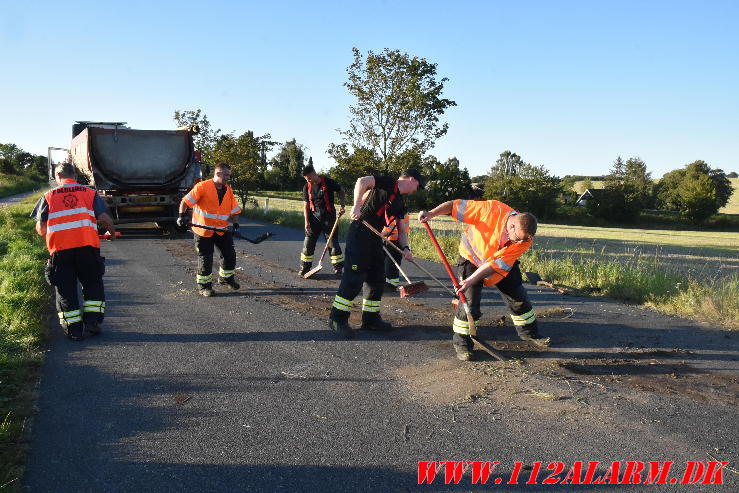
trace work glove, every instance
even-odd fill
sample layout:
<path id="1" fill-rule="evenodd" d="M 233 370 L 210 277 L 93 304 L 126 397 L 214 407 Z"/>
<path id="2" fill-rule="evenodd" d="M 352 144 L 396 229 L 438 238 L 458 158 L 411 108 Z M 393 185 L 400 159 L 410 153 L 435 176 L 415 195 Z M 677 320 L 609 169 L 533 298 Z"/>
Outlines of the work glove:
<path id="1" fill-rule="evenodd" d="M 187 226 L 187 218 L 186 214 L 180 214 L 176 221 L 177 226 L 184 228 Z"/>
<path id="2" fill-rule="evenodd" d="M 233 223 L 232 228 L 234 234 L 238 234 L 239 232 L 240 225 L 237 223 Z"/>

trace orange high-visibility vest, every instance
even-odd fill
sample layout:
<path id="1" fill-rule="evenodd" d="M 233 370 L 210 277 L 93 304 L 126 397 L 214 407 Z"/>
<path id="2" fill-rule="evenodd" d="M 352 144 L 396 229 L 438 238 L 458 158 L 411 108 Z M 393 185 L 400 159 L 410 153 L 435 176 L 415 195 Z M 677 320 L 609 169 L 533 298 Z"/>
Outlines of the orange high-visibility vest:
<path id="1" fill-rule="evenodd" d="M 100 247 L 96 217 L 94 209 L 95 190 L 79 184 L 73 179 L 63 179 L 61 185 L 47 192 L 44 196 L 49 208 L 46 226 L 46 242 L 49 252 L 53 254 L 58 251 L 87 246 Z"/>
<path id="2" fill-rule="evenodd" d="M 498 283 L 510 272 L 516 261 L 532 244 L 533 240 L 517 243 L 510 242 L 507 246 L 501 245 L 501 238 L 505 231 L 506 222 L 511 213 L 516 213 L 513 209 L 504 203 L 494 200 L 481 201 L 465 200 L 454 200 L 452 210 L 452 217 L 455 221 L 462 222 L 468 225 L 463 232 L 459 246 L 460 255 L 478 267 L 488 263 L 493 269 L 493 274 L 483 280 L 486 286 L 492 286 Z"/>
<path id="3" fill-rule="evenodd" d="M 230 216 L 241 212 L 241 208 L 238 204 L 231 188 L 226 184 L 226 192 L 221 203 L 219 204 L 217 191 L 215 183 L 210 179 L 197 184 L 182 200 L 189 207 L 193 209 L 192 218 L 193 232 L 200 236 L 209 237 L 215 234 L 221 235 L 228 229 L 228 220 Z M 197 224 L 224 230 L 217 232 L 197 227 Z"/>
<path id="4" fill-rule="evenodd" d="M 383 235 L 388 234 L 387 238 L 392 241 L 398 241 L 399 238 L 398 233 L 398 229 L 396 226 L 396 219 L 394 218 L 389 225 L 385 226 L 382 231 Z M 409 222 L 410 218 L 408 214 L 406 214 L 403 220 L 406 227 L 406 231 L 409 231 Z"/>

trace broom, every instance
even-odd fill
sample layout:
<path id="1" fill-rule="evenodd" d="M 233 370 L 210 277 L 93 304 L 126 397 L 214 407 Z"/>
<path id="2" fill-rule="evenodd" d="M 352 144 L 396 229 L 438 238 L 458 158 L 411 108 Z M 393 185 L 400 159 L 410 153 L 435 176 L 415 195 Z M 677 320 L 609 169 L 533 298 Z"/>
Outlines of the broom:
<path id="1" fill-rule="evenodd" d="M 436 277 L 426 269 L 422 266 L 413 260 L 408 260 L 415 266 L 426 274 L 438 284 L 443 288 L 449 292 L 453 298 L 457 296 L 451 288 L 443 283 Z M 379 232 L 370 224 L 365 220 L 361 221 L 367 228 L 384 241 L 389 245 L 402 254 L 403 254 L 403 251 Z"/>
<path id="2" fill-rule="evenodd" d="M 402 274 L 408 284 L 400 287 L 399 291 L 400 295 L 400 298 L 402 298 L 425 292 L 429 289 L 425 282 L 421 281 L 414 283 L 411 282 L 407 275 L 396 261 L 391 255 L 385 246 L 383 244 L 383 249 L 388 257 L 393 263 L 397 267 L 398 271 Z"/>

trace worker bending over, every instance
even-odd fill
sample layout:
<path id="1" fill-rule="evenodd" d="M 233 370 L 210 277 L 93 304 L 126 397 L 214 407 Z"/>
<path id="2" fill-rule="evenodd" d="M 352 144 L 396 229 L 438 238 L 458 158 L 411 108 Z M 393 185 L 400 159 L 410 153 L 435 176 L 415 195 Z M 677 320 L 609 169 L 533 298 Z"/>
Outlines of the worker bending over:
<path id="1" fill-rule="evenodd" d="M 36 220 L 36 230 L 39 235 L 45 237 L 47 248 L 50 254 L 45 273 L 47 282 L 56 289 L 56 306 L 60 323 L 67 337 L 76 341 L 82 340 L 84 331 L 94 335 L 100 333 L 105 309 L 105 299 L 103 277 L 105 270 L 104 259 L 100 254 L 100 244 L 98 225 L 108 231 L 111 240 L 115 240 L 115 228 L 104 202 L 94 189 L 78 184 L 76 178 L 76 171 L 71 161 L 58 164 L 54 173 L 58 185 L 40 198 L 31 214 Z M 78 280 L 82 287 L 83 304 L 81 310 L 78 295 Z"/>
<path id="2" fill-rule="evenodd" d="M 318 239 L 322 231 L 327 237 L 330 233 L 336 220 L 336 209 L 334 203 L 334 193 L 338 192 L 340 200 L 340 214 L 345 213 L 345 193 L 341 185 L 329 177 L 318 175 L 312 165 L 308 165 L 304 169 L 302 174 L 306 182 L 303 189 L 304 205 L 304 222 L 305 236 L 301 258 L 300 276 L 304 276 L 312 267 L 315 248 Z M 335 234 L 329 247 L 334 273 L 340 276 L 344 263 L 344 259 L 337 234 Z"/>
<path id="3" fill-rule="evenodd" d="M 354 333 L 348 322 L 354 299 L 364 287 L 364 293 L 362 305 L 362 329 L 373 330 L 391 330 L 392 326 L 380 317 L 381 302 L 384 286 L 384 252 L 382 248 L 382 239 L 366 227 L 361 221 L 365 221 L 378 231 L 396 219 L 401 219 L 398 223 L 398 241 L 406 259 L 413 259 L 408 243 L 405 223 L 402 219 L 406 213 L 406 207 L 402 195 L 414 193 L 423 186 L 418 170 L 411 168 L 402 173 L 399 179 L 383 176 L 367 176 L 357 179 L 354 190 L 354 204 L 350 214 L 352 220 L 348 232 L 346 244 L 346 262 L 339 288 L 333 304 L 329 320 L 329 327 L 345 338 L 354 338 Z"/>
<path id="4" fill-rule="evenodd" d="M 236 258 L 233 236 L 239 229 L 238 219 L 241 209 L 228 182 L 231 175 L 230 167 L 225 163 L 220 163 L 215 167 L 213 179 L 199 182 L 181 201 L 179 208 L 178 226 L 187 227 L 187 209 L 192 208 L 192 224 L 195 246 L 198 256 L 198 271 L 196 277 L 196 282 L 201 295 L 208 297 L 215 295 L 212 285 L 212 272 L 214 247 L 220 251 L 221 261 L 219 272 L 219 283 L 229 286 L 232 290 L 237 290 L 241 287 L 234 277 Z M 228 228 L 229 220 L 233 223 L 233 233 Z M 219 230 L 205 229 L 198 226 L 205 226 Z"/>
<path id="5" fill-rule="evenodd" d="M 440 215 L 451 215 L 454 220 L 468 225 L 462 234 L 459 246 L 459 276 L 462 281 L 458 291 L 464 293 L 468 291 L 467 297 L 472 315 L 475 321 L 481 318 L 480 304 L 483 286 L 496 286 L 507 306 L 519 337 L 523 340 L 532 341 L 540 345 L 548 345 L 549 339 L 543 339 L 539 334 L 535 313 L 523 285 L 518 259 L 532 244 L 537 228 L 537 218 L 529 213 L 519 213 L 504 203 L 494 200 L 481 201 L 465 200 L 455 200 L 442 203 L 430 211 L 421 211 L 417 217 L 422 223 Z M 453 346 L 459 360 L 468 361 L 473 357 L 469 326 L 463 306 L 460 302 L 453 323 Z"/>

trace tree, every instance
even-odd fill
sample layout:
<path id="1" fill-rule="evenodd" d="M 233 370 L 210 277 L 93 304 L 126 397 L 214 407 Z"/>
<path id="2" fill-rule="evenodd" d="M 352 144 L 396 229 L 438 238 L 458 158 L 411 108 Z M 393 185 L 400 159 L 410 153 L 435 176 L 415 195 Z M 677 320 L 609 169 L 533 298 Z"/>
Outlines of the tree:
<path id="1" fill-rule="evenodd" d="M 268 188 L 280 190 L 291 190 L 301 186 L 304 181 L 302 177 L 302 172 L 305 165 L 305 156 L 304 147 L 296 142 L 296 138 L 284 143 L 278 151 L 277 155 L 270 160 L 270 168 L 266 180 Z"/>
<path id="2" fill-rule="evenodd" d="M 271 150 L 270 134 L 266 134 L 260 137 L 255 137 L 253 131 L 248 131 L 237 137 L 233 133 L 220 135 L 216 142 L 211 155 L 214 165 L 223 162 L 231 167 L 231 177 L 230 184 L 241 202 L 242 206 L 246 205 L 249 191 L 257 188 L 263 168 L 263 153 Z"/>
<path id="3" fill-rule="evenodd" d="M 651 173 L 647 172 L 646 164 L 639 157 L 631 157 L 625 163 L 619 155 L 614 162 L 607 178 L 604 189 L 598 200 L 590 200 L 587 204 L 588 212 L 594 216 L 611 221 L 626 222 L 631 222 L 637 219 L 642 209 L 649 205 L 652 195 L 652 186 Z"/>
<path id="4" fill-rule="evenodd" d="M 449 124 L 440 124 L 440 118 L 448 107 L 457 105 L 454 101 L 441 97 L 447 78 L 437 79 L 437 65 L 427 60 L 386 48 L 380 55 L 369 50 L 365 59 L 357 48 L 353 48 L 354 61 L 348 68 L 348 81 L 344 84 L 356 99 L 356 104 L 350 107 L 351 118 L 348 129 L 339 132 L 354 149 L 368 149 L 379 157 L 382 173 L 388 173 L 393 162 L 406 151 L 413 151 L 419 155 L 432 148 L 437 139 L 446 134 Z"/>
<path id="5" fill-rule="evenodd" d="M 695 224 L 702 222 L 727 204 L 734 190 L 730 182 L 721 169 L 712 169 L 701 159 L 685 166 L 685 168 L 674 170 L 664 175 L 659 184 L 657 195 L 658 205 L 662 209 L 679 211 L 685 217 Z"/>
<path id="6" fill-rule="evenodd" d="M 536 166 L 525 162 L 516 154 L 506 150 L 492 167 L 489 177 L 485 183 L 484 197 L 488 199 L 495 199 L 504 202 L 517 210 L 530 212 L 542 219 L 550 217 L 556 208 L 557 199 L 562 191 L 559 178 L 550 174 L 544 166 Z"/>
<path id="7" fill-rule="evenodd" d="M 329 170 L 329 175 L 345 187 L 351 190 L 357 178 L 369 175 L 377 174 L 380 167 L 380 159 L 372 149 L 366 148 L 355 148 L 350 152 L 348 144 L 330 144 L 328 152 L 331 157 L 335 160 L 337 164 Z"/>
<path id="8" fill-rule="evenodd" d="M 27 175 L 34 179 L 40 180 L 47 175 L 47 159 L 45 156 L 35 155 L 25 151 L 14 144 L 0 144 L 0 172 L 8 174 L 23 175 Z"/>
<path id="9" fill-rule="evenodd" d="M 725 175 L 727 176 L 725 177 L 730 178 L 738 178 L 739 176 L 739 174 L 736 172 L 731 172 Z"/>
<path id="10" fill-rule="evenodd" d="M 431 171 L 427 172 L 428 180 L 428 184 L 426 188 L 426 200 L 429 204 L 434 206 L 446 201 L 459 198 L 468 198 L 471 190 L 471 180 L 467 169 L 460 167 L 459 161 L 456 157 L 452 157 L 444 163 L 437 163 Z"/>
<path id="11" fill-rule="evenodd" d="M 204 176 L 209 176 L 211 172 L 210 165 L 214 164 L 213 152 L 221 134 L 221 130 L 212 128 L 207 116 L 200 108 L 196 110 L 185 110 L 183 111 L 175 110 L 173 118 L 179 127 L 189 127 L 193 129 L 197 128 L 197 132 L 193 137 L 194 146 L 196 151 L 200 151 L 202 155 L 203 169 Z"/>

